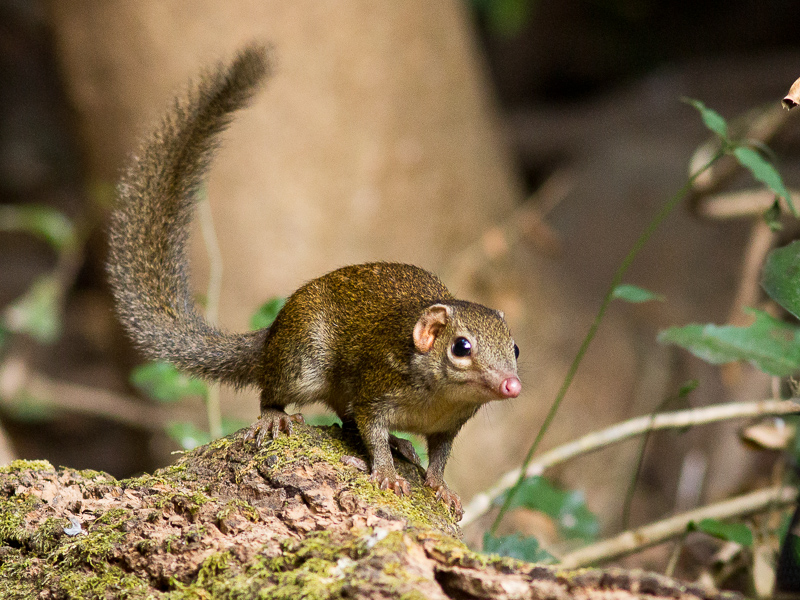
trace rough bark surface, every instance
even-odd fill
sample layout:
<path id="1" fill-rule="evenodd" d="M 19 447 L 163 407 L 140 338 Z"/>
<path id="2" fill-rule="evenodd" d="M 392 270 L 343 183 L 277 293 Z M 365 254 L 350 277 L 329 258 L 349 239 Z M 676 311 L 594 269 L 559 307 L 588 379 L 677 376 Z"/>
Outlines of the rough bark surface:
<path id="1" fill-rule="evenodd" d="M 136 479 L 118 480 L 102 472 L 55 468 L 46 461 L 18 461 L 0 470 L 0 597 L 7 598 L 489 598 L 732 598 L 736 596 L 710 593 L 658 575 L 616 569 L 567 571 L 472 552 L 458 540 L 460 532 L 447 511 L 422 484 L 418 468 L 398 458 L 398 470 L 412 482 L 413 495 L 405 499 L 377 489 L 343 457 L 364 454 L 355 436 L 338 428 L 297 427 L 295 435 L 283 436 L 258 449 L 242 441 L 242 431 L 185 454 L 174 465 Z"/>

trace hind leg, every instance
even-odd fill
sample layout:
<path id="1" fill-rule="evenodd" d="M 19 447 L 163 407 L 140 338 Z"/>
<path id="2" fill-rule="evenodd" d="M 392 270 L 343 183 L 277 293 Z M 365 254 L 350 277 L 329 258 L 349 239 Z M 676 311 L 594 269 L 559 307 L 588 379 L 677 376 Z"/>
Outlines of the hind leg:
<path id="1" fill-rule="evenodd" d="M 301 413 L 290 415 L 286 413 L 284 404 L 275 402 L 263 389 L 261 396 L 261 416 L 248 429 L 244 438 L 245 442 L 254 439 L 257 446 L 261 446 L 267 437 L 276 438 L 283 432 L 290 436 L 293 432 L 293 423 L 305 423 Z"/>

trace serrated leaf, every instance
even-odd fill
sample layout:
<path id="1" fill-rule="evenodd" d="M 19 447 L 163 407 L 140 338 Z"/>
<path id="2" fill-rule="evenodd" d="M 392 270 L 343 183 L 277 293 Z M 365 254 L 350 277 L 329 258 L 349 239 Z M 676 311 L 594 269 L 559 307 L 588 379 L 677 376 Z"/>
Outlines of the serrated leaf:
<path id="1" fill-rule="evenodd" d="M 24 295 L 19 298 L 6 308 L 3 316 L 5 327 L 12 331 L 19 333 L 26 333 L 41 343 L 48 344 L 55 342 L 58 338 L 61 332 L 60 297 L 60 285 L 54 277 L 47 275 L 36 280 Z"/>
<path id="2" fill-rule="evenodd" d="M 753 543 L 753 536 L 752 532 L 748 526 L 742 523 L 731 523 L 722 521 L 715 519 L 707 518 L 697 522 L 691 522 L 689 526 L 689 530 L 698 530 L 720 539 L 737 543 L 745 547 L 751 547 Z"/>
<path id="3" fill-rule="evenodd" d="M 761 286 L 771 298 L 796 317 L 800 319 L 800 241 L 793 241 L 785 246 L 775 249 L 768 256 L 762 274 Z"/>
<path id="4" fill-rule="evenodd" d="M 779 173 L 772 164 L 767 161 L 763 156 L 753 149 L 745 146 L 741 146 L 734 149 L 733 154 L 741 165 L 749 170 L 755 179 L 764 184 L 778 196 L 784 199 L 787 203 L 793 215 L 797 218 L 798 214 L 791 199 L 791 194 L 785 186 Z"/>
<path id="5" fill-rule="evenodd" d="M 702 102 L 698 100 L 686 98 L 684 101 L 694 107 L 700 112 L 702 121 L 708 129 L 724 140 L 728 141 L 728 130 L 727 123 L 721 115 L 715 111 L 709 108 Z"/>
<path id="6" fill-rule="evenodd" d="M 250 325 L 253 330 L 263 329 L 270 326 L 274 321 L 280 311 L 286 303 L 286 298 L 282 297 L 274 297 L 263 304 L 251 318 Z"/>
<path id="7" fill-rule="evenodd" d="M 207 387 L 203 382 L 182 373 L 170 364 L 162 361 L 157 361 L 136 367 L 132 372 L 130 379 L 132 384 L 154 399 L 163 402 L 175 402 L 191 396 L 201 396 L 205 398 L 207 394 Z"/>
<path id="8" fill-rule="evenodd" d="M 788 376 L 800 370 L 800 328 L 780 321 L 761 311 L 753 309 L 745 309 L 756 316 L 756 321 L 748 327 L 720 326 L 709 324 L 694 324 L 681 327 L 675 327 L 662 331 L 658 337 L 659 342 L 674 344 L 684 348 L 696 356 L 713 364 L 722 364 L 737 361 L 748 361 L 764 373 L 781 377 Z"/>
<path id="9" fill-rule="evenodd" d="M 663 301 L 664 297 L 641 287 L 629 284 L 620 284 L 614 288 L 612 293 L 613 298 L 622 300 L 633 303 L 642 303 L 650 301 Z"/>
<path id="10" fill-rule="evenodd" d="M 555 562 L 554 557 L 548 552 L 541 547 L 537 539 L 531 536 L 523 536 L 517 533 L 506 536 L 494 537 L 491 533 L 485 532 L 483 540 L 483 552 L 489 554 L 496 554 L 530 562 Z"/>
<path id="11" fill-rule="evenodd" d="M 15 230 L 24 231 L 42 239 L 58 250 L 75 243 L 75 229 L 72 221 L 59 211 L 49 207 L 43 206 L 27 205 L 29 206 L 6 206 L 0 207 L 0 230 Z"/>
<path id="12" fill-rule="evenodd" d="M 556 488 L 546 479 L 540 476 L 536 476 L 525 479 L 514 496 L 509 509 L 521 507 L 541 512 L 553 518 L 559 527 L 559 534 L 566 539 L 579 539 L 590 541 L 596 539 L 599 533 L 599 522 L 596 516 L 588 509 L 582 492 L 574 490 L 565 491 Z M 496 500 L 498 504 L 504 502 L 505 494 Z"/>
<path id="13" fill-rule="evenodd" d="M 182 447 L 181 448 L 188 451 L 211 441 L 210 434 L 197 428 L 193 424 L 184 422 L 175 422 L 169 424 L 166 428 L 167 435 Z"/>

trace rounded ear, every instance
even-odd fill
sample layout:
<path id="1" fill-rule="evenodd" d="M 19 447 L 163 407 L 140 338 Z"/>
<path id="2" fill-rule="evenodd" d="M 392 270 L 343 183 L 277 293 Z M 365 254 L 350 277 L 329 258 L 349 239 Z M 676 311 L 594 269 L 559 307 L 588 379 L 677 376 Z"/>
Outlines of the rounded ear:
<path id="1" fill-rule="evenodd" d="M 421 353 L 428 353 L 431 349 L 436 338 L 444 328 L 451 313 L 451 308 L 445 305 L 440 304 L 436 304 L 428 307 L 424 310 L 414 327 L 413 336 L 415 346 Z"/>

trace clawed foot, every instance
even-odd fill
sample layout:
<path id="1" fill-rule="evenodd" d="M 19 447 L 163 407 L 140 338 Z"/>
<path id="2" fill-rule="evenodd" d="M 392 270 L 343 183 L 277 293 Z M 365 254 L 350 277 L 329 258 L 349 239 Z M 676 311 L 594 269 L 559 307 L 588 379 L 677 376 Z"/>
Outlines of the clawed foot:
<path id="1" fill-rule="evenodd" d="M 382 490 L 392 490 L 399 496 L 406 495 L 410 495 L 410 486 L 407 480 L 394 472 L 386 474 L 378 471 L 373 471 L 368 479 Z M 342 463 L 355 468 L 366 473 L 368 469 L 366 461 L 358 457 L 346 455 L 340 459 Z"/>
<path id="2" fill-rule="evenodd" d="M 369 468 L 366 461 L 362 458 L 350 455 L 345 455 L 340 458 L 340 462 L 348 466 L 355 468 L 360 471 L 365 473 L 369 471 Z"/>
<path id="3" fill-rule="evenodd" d="M 255 439 L 256 445 L 260 447 L 268 436 L 275 440 L 283 431 L 288 435 L 293 434 L 293 423 L 303 424 L 304 420 L 301 414 L 297 414 L 289 415 L 282 411 L 273 410 L 264 414 L 249 427 L 244 437 L 245 442 Z"/>
<path id="4" fill-rule="evenodd" d="M 460 498 L 456 493 L 452 492 L 444 482 L 432 482 L 426 481 L 425 485 L 433 489 L 437 500 L 441 500 L 448 508 L 452 510 L 457 520 L 461 519 L 463 515 L 463 510 Z"/>
<path id="5" fill-rule="evenodd" d="M 398 437 L 392 434 L 389 434 L 389 445 L 396 450 L 411 463 L 421 467 L 419 456 L 415 450 L 412 442 L 407 439 Z"/>
<path id="6" fill-rule="evenodd" d="M 410 487 L 408 482 L 406 479 L 395 473 L 391 474 L 382 474 L 377 471 L 373 471 L 370 477 L 370 481 L 376 484 L 381 490 L 392 490 L 399 496 L 410 495 Z"/>

